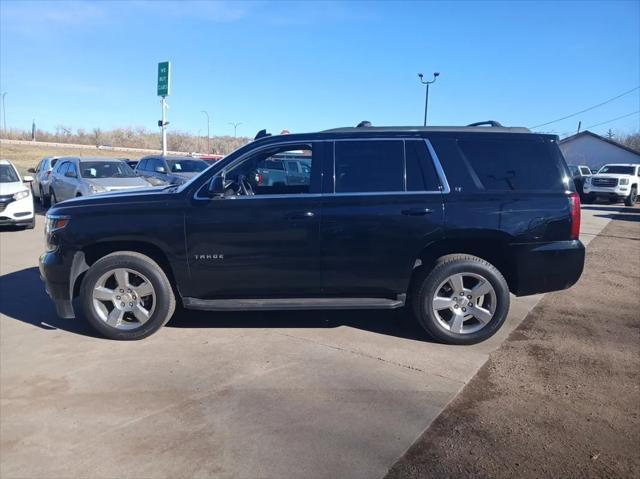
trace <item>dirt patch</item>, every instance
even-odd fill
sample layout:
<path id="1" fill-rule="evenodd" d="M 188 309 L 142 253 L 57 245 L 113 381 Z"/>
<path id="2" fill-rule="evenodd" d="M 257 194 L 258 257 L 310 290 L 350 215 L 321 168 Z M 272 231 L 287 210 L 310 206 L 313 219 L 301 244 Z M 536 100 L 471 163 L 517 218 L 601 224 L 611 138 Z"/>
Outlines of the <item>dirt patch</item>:
<path id="1" fill-rule="evenodd" d="M 584 273 L 579 283 L 570 290 L 547 295 L 443 413 L 388 473 L 388 478 L 417 478 L 574 477 L 578 478 L 640 477 L 640 241 L 640 222 L 625 217 L 611 222 L 589 246 Z"/>

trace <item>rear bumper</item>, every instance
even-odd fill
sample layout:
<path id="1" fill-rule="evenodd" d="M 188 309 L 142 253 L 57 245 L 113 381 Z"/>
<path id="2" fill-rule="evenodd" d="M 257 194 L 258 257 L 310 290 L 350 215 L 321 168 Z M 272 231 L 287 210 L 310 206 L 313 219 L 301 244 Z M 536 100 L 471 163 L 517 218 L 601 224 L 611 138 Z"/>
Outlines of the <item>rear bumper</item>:
<path id="1" fill-rule="evenodd" d="M 578 281 L 584 268 L 585 252 L 584 244 L 577 240 L 546 243 L 523 244 L 513 245 L 515 261 L 515 291 L 511 291 L 518 296 L 530 295 L 565 289 L 570 287 Z"/>

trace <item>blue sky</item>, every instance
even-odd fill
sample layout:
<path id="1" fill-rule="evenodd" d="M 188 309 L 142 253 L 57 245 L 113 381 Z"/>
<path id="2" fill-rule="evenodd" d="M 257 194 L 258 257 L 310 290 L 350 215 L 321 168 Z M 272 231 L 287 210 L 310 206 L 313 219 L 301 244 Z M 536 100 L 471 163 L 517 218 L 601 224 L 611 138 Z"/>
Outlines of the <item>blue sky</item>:
<path id="1" fill-rule="evenodd" d="M 155 2 L 149 1 L 61 2 L 0 1 L 0 89 L 5 92 L 8 127 L 29 128 L 33 117 L 40 128 L 52 130 L 59 124 L 74 128 L 143 126 L 153 130 L 160 115 L 159 99 L 155 96 L 157 62 L 171 59 L 173 72 L 169 116 L 172 129 L 206 134 L 206 119 L 200 110 L 210 111 L 214 135 L 234 133 L 228 122 L 240 121 L 239 134 L 253 135 L 258 129 L 308 131 L 355 124 L 364 118 L 378 125 L 422 124 L 424 89 L 418 82 L 417 71 L 442 73 L 430 91 L 429 123 L 444 125 L 494 119 L 510 125 L 532 126 L 579 111 L 640 85 L 640 1 L 535 2 L 319 2 Z M 574 132 L 580 119 L 583 128 L 640 110 L 639 90 L 585 114 L 542 128 L 561 135 Z M 640 114 L 592 129 L 601 133 L 610 128 L 623 132 L 640 131 Z"/>

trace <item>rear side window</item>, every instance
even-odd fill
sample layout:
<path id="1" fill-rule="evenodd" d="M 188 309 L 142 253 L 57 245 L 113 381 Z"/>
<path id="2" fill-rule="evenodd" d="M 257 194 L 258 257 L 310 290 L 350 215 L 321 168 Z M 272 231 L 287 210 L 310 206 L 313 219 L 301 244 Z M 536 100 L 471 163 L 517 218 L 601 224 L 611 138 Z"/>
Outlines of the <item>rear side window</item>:
<path id="1" fill-rule="evenodd" d="M 531 190 L 564 190 L 561 171 L 558 164 L 551 155 L 548 146 L 544 142 L 531 139 L 479 138 L 481 139 L 458 139 L 458 146 L 470 168 L 478 185 L 487 190 L 500 191 Z"/>
<path id="2" fill-rule="evenodd" d="M 396 140 L 382 140 L 378 141 L 335 141 L 335 193 L 372 192 L 385 192 L 404 191 L 404 161 L 403 142 Z"/>
<path id="3" fill-rule="evenodd" d="M 425 141 L 421 140 L 408 140 L 405 142 L 406 166 L 406 191 L 435 191 L 439 190 L 439 183 L 436 172 L 433 166 L 433 162 L 429 154 Z"/>

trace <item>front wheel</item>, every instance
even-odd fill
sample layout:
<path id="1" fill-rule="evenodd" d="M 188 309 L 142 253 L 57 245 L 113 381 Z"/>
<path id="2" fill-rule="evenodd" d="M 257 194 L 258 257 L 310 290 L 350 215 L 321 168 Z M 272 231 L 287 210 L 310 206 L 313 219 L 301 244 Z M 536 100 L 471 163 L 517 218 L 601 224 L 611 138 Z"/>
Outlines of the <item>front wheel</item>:
<path id="1" fill-rule="evenodd" d="M 416 279 L 412 294 L 413 310 L 421 326 L 435 339 L 445 343 L 462 345 L 478 343 L 490 337 L 497 332 L 507 318 L 510 302 L 508 285 L 499 270 L 485 260 L 471 255 L 459 254 L 445 256 L 439 259 L 431 271 L 423 271 Z"/>
<path id="2" fill-rule="evenodd" d="M 637 188 L 632 186 L 629 196 L 625 198 L 624 204 L 627 206 L 634 206 L 637 200 Z"/>
<path id="3" fill-rule="evenodd" d="M 166 275 L 157 263 L 147 256 L 134 252 L 117 252 L 105 256 L 92 265 L 83 279 L 80 293 L 82 306 L 85 317 L 94 328 L 103 335 L 111 339 L 122 340 L 135 340 L 144 338 L 154 333 L 167 323 L 174 313 L 176 303 L 171 285 Z"/>

